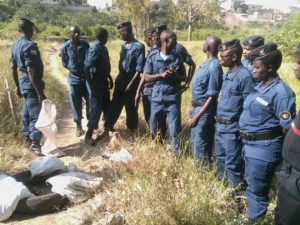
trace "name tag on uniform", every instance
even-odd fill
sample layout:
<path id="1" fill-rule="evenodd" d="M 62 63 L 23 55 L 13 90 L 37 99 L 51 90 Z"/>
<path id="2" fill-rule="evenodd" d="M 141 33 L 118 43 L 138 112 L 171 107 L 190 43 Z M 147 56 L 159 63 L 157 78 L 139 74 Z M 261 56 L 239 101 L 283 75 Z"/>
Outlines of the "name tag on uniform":
<path id="1" fill-rule="evenodd" d="M 269 103 L 260 97 L 256 97 L 256 99 L 255 100 L 265 106 L 268 106 L 269 104 Z"/>

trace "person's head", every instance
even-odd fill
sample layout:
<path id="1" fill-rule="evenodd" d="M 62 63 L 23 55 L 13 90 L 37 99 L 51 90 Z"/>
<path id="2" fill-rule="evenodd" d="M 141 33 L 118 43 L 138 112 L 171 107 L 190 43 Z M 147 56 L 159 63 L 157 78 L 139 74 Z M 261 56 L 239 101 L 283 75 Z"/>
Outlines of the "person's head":
<path id="1" fill-rule="evenodd" d="M 81 31 L 79 27 L 77 26 L 72 26 L 71 28 L 70 26 L 69 35 L 70 39 L 73 43 L 77 43 L 79 40 L 81 35 Z"/>
<path id="2" fill-rule="evenodd" d="M 282 60 L 282 54 L 275 43 L 270 43 L 265 45 L 264 45 L 257 48 L 252 51 L 249 58 L 252 64 L 253 68 L 253 74 L 256 79 L 262 81 L 267 81 L 270 77 L 275 75 L 277 74 L 277 70 L 280 68 Z"/>
<path id="3" fill-rule="evenodd" d="M 167 30 L 163 31 L 160 35 L 160 37 L 161 47 L 165 48 L 167 52 L 168 52 L 174 48 L 176 44 L 176 35 L 173 31 L 169 30 Z"/>
<path id="4" fill-rule="evenodd" d="M 298 45 L 295 50 L 294 55 L 295 61 L 293 65 L 293 70 L 295 75 L 298 80 L 300 80 L 300 45 Z"/>
<path id="5" fill-rule="evenodd" d="M 153 28 L 149 28 L 145 30 L 144 33 L 144 40 L 148 47 L 152 47 L 153 45 L 153 34 L 155 33 L 155 29 Z"/>
<path id="6" fill-rule="evenodd" d="M 168 29 L 167 26 L 168 25 L 161 25 L 154 28 L 155 29 L 155 33 L 153 35 L 154 44 L 158 45 L 159 47 L 160 43 L 160 34 L 164 31 Z"/>
<path id="7" fill-rule="evenodd" d="M 239 65 L 241 63 L 241 59 L 243 51 L 243 49 L 241 45 L 239 40 L 235 39 L 233 39 L 233 40 L 225 42 L 224 43 L 219 45 L 218 49 L 220 53 L 220 62 L 222 66 L 231 68 L 235 66 L 235 65 Z"/>
<path id="8" fill-rule="evenodd" d="M 103 28 L 100 28 L 96 30 L 96 38 L 101 44 L 105 45 L 107 43 L 108 37 L 109 36 L 107 30 Z"/>
<path id="9" fill-rule="evenodd" d="M 132 38 L 133 36 L 133 31 L 131 22 L 126 22 L 119 24 L 117 27 L 119 34 L 122 40 L 126 41 Z"/>
<path id="10" fill-rule="evenodd" d="M 18 26 L 19 32 L 24 34 L 29 38 L 31 38 L 33 35 L 34 31 L 34 27 L 35 27 L 34 23 L 25 17 L 20 17 L 19 20 Z"/>
<path id="11" fill-rule="evenodd" d="M 243 41 L 243 53 L 244 59 L 249 59 L 249 58 L 251 51 L 260 46 L 264 45 L 264 37 L 257 35 L 252 35 L 254 36 L 250 36 Z"/>
<path id="12" fill-rule="evenodd" d="M 203 52 L 206 53 L 210 53 L 214 56 L 217 56 L 218 52 L 218 48 L 222 43 L 221 39 L 218 37 L 211 35 L 207 37 L 203 46 Z"/>

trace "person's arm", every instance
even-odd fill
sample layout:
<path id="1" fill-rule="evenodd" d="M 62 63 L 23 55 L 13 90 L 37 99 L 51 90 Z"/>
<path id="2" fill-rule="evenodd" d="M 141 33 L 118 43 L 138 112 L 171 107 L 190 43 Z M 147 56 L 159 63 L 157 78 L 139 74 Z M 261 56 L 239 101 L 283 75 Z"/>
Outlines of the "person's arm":
<path id="1" fill-rule="evenodd" d="M 99 57 L 99 53 L 98 55 L 97 49 L 92 47 L 93 48 L 88 49 L 87 53 L 86 54 L 86 58 L 84 64 L 84 74 L 87 82 L 90 88 L 91 93 L 91 97 L 94 98 L 95 98 L 96 94 L 96 91 L 93 82 L 92 78 L 91 69 L 93 66 L 97 64 Z"/>
<path id="2" fill-rule="evenodd" d="M 186 89 L 190 87 L 189 86 L 195 72 L 196 66 L 195 62 L 194 62 L 191 57 L 190 60 L 188 62 L 189 67 L 188 71 L 188 75 L 186 79 L 186 85 L 185 83 Z"/>
<path id="3" fill-rule="evenodd" d="M 62 64 L 65 68 L 69 70 L 68 65 L 68 56 L 66 50 L 67 46 L 64 45 L 61 49 L 60 51 L 61 61 L 62 59 Z"/>
<path id="4" fill-rule="evenodd" d="M 27 68 L 29 75 L 30 80 L 34 88 L 37 93 L 39 100 L 41 103 L 45 98 L 46 100 L 46 97 L 44 93 L 43 88 L 40 84 L 39 79 L 40 79 L 38 73 L 37 75 L 37 70 L 35 68 L 28 66 Z"/>
<path id="5" fill-rule="evenodd" d="M 16 93 L 19 97 L 23 96 L 21 94 L 18 78 L 18 74 L 17 67 L 16 65 L 12 65 L 12 75 L 16 88 Z"/>
<path id="6" fill-rule="evenodd" d="M 148 82 L 154 82 L 160 79 L 168 78 L 169 77 L 174 76 L 174 71 L 168 70 L 165 71 L 165 72 L 158 74 L 149 74 L 145 73 L 144 75 L 145 77 L 145 81 Z"/>
<path id="7" fill-rule="evenodd" d="M 140 82 L 136 92 L 135 99 L 135 106 L 137 107 L 139 103 L 141 95 L 141 92 L 144 86 L 145 82 L 144 74 L 142 74 Z"/>
<path id="8" fill-rule="evenodd" d="M 192 128 L 195 127 L 198 123 L 201 117 L 207 112 L 211 105 L 214 99 L 214 98 L 210 96 L 205 102 L 203 106 L 201 108 L 199 112 L 195 117 L 191 118 L 189 125 L 191 129 Z"/>
<path id="9" fill-rule="evenodd" d="M 137 71 L 136 72 L 135 74 L 127 86 L 125 90 L 126 92 L 130 90 L 132 86 L 135 81 L 140 75 L 141 72 Z"/>

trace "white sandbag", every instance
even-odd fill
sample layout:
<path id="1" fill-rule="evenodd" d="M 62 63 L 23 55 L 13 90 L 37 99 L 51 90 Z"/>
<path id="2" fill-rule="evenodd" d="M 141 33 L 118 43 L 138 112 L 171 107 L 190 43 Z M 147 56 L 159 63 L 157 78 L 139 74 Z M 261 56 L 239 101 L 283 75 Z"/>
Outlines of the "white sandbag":
<path id="1" fill-rule="evenodd" d="M 92 192 L 97 188 L 101 186 L 103 179 L 104 178 L 100 178 L 89 175 L 79 172 L 72 172 L 70 173 L 65 173 L 49 178 L 46 182 L 51 184 L 52 186 L 52 192 L 54 192 L 67 197 L 71 202 L 76 203 L 87 200 L 89 196 L 87 194 Z"/>
<path id="2" fill-rule="evenodd" d="M 13 178 L 8 176 L 0 175 L 0 221 L 3 221 L 9 218 L 15 210 L 20 200 L 24 199 L 25 198 L 32 197 L 34 196 L 27 188 L 23 183 L 19 182 L 18 182 Z"/>
<path id="3" fill-rule="evenodd" d="M 43 100 L 42 105 L 41 111 L 40 111 L 38 119 L 35 125 L 37 129 L 39 129 L 43 134 L 45 138 L 45 140 L 41 148 L 42 152 L 44 155 L 48 155 L 53 151 L 57 149 L 57 142 L 56 137 L 57 131 L 57 127 L 55 122 L 57 113 L 56 108 L 54 104 L 52 104 L 51 100 L 45 99 L 47 100 Z"/>
<path id="4" fill-rule="evenodd" d="M 41 157 L 31 162 L 30 166 L 29 164 L 29 169 L 32 177 L 39 176 L 45 176 L 49 175 L 58 170 L 61 170 L 66 171 L 65 167 L 64 162 L 57 158 L 52 156 L 44 156 L 46 157 Z"/>
<path id="5" fill-rule="evenodd" d="M 129 162 L 133 159 L 131 154 L 129 153 L 127 149 L 123 148 L 119 151 L 114 153 L 109 154 L 111 153 L 104 153 L 102 156 L 105 158 L 109 159 L 111 161 L 119 163 L 125 163 L 125 164 Z"/>

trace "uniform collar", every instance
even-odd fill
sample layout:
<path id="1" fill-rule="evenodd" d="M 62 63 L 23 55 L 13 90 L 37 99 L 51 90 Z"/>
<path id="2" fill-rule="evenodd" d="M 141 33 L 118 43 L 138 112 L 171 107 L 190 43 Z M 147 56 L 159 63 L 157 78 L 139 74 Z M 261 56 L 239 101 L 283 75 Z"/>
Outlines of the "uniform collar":
<path id="1" fill-rule="evenodd" d="M 227 71 L 225 75 L 225 79 L 232 80 L 233 80 L 236 75 L 243 67 L 243 66 L 241 63 L 231 75 L 229 72 L 229 68 Z"/>
<path id="2" fill-rule="evenodd" d="M 277 75 L 267 86 L 263 86 L 261 81 L 254 89 L 258 91 L 258 92 L 263 94 L 265 93 L 273 87 L 278 83 L 280 79 L 278 75 L 277 73 Z"/>
<path id="3" fill-rule="evenodd" d="M 201 66 L 202 67 L 204 67 L 210 64 L 212 61 L 217 59 L 217 57 L 212 57 L 211 59 L 207 59 Z"/>
<path id="4" fill-rule="evenodd" d="M 133 47 L 134 43 L 136 40 L 137 39 L 133 39 L 131 42 L 126 45 L 126 42 L 123 43 L 123 47 L 127 49 L 131 49 Z M 127 46 L 129 47 L 126 47 Z"/>

